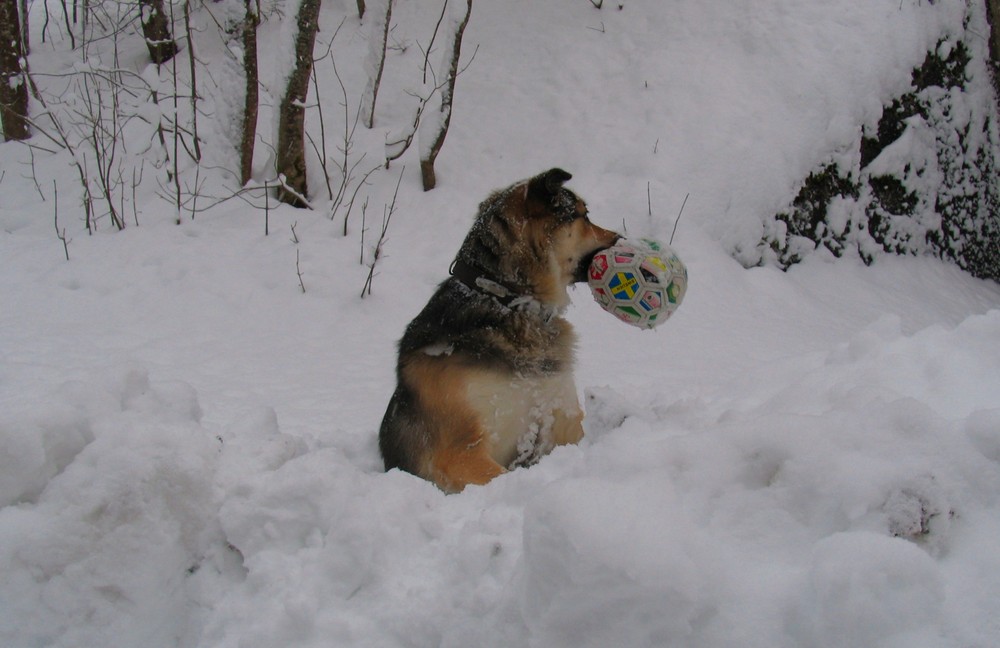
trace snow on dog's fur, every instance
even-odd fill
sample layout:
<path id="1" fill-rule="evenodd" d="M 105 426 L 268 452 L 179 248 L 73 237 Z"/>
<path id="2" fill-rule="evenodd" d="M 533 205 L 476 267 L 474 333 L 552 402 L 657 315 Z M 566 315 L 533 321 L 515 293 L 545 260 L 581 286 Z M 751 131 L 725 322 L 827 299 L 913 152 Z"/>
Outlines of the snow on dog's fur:
<path id="1" fill-rule="evenodd" d="M 577 443 L 583 436 L 582 415 L 573 378 L 575 335 L 570 324 L 561 315 L 568 303 L 567 286 L 586 280 L 586 271 L 594 252 L 612 245 L 620 235 L 590 223 L 586 203 L 563 185 L 572 175 L 556 168 L 492 194 L 480 204 L 478 216 L 452 264 L 451 276 L 440 285 L 425 307 L 408 326 L 399 344 L 396 386 L 380 428 L 380 448 L 386 469 L 399 468 L 432 481 L 447 492 L 461 491 L 467 484 L 483 484 L 515 466 L 530 464 L 559 444 Z"/>

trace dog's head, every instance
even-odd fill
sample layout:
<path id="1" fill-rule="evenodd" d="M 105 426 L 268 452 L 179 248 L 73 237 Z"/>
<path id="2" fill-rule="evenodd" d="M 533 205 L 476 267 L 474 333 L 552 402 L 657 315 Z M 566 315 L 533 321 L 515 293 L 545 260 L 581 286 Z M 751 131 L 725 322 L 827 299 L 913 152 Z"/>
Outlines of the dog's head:
<path id="1" fill-rule="evenodd" d="M 494 193 L 480 204 L 476 222 L 459 251 L 457 260 L 480 271 L 483 276 L 523 295 L 529 295 L 548 306 L 563 307 L 568 303 L 566 288 L 573 283 L 586 281 L 589 263 L 595 253 L 614 244 L 621 237 L 618 233 L 602 228 L 590 222 L 586 202 L 563 185 L 573 176 L 562 169 L 555 168 Z"/>

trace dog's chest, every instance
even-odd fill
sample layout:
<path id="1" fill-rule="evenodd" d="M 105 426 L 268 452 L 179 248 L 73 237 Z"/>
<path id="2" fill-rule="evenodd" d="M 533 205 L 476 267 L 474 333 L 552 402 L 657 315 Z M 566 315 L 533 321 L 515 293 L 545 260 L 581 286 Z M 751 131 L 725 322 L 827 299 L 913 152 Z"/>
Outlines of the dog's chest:
<path id="1" fill-rule="evenodd" d="M 496 462 L 505 467 L 528 464 L 553 448 L 551 435 L 553 426 L 557 421 L 579 413 L 579 405 L 572 375 L 567 373 L 527 377 L 484 372 L 475 376 L 468 384 L 468 400 L 486 431 L 483 441 L 490 445 L 489 453 Z"/>

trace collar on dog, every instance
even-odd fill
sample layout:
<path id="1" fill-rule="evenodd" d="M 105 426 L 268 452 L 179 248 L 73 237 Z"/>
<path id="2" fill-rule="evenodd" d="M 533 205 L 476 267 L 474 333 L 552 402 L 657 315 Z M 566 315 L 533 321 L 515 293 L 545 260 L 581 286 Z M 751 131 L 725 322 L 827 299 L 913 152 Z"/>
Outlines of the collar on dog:
<path id="1" fill-rule="evenodd" d="M 491 296 L 505 306 L 510 307 L 513 302 L 522 296 L 519 291 L 501 282 L 489 278 L 475 268 L 460 259 L 456 259 L 448 270 L 450 274 L 468 287 L 481 293 Z"/>
<path id="2" fill-rule="evenodd" d="M 544 322 L 548 323 L 560 312 L 559 308 L 545 305 L 524 289 L 515 288 L 507 284 L 488 278 L 478 270 L 462 260 L 456 259 L 449 268 L 450 275 L 472 290 L 492 298 L 502 306 L 509 309 L 519 308 L 537 314 Z"/>
<path id="3" fill-rule="evenodd" d="M 545 324 L 551 322 L 554 317 L 560 313 L 561 309 L 545 305 L 534 296 L 522 289 L 516 289 L 507 284 L 490 279 L 473 267 L 463 261 L 456 259 L 452 264 L 449 271 L 452 276 L 470 289 L 493 299 L 504 308 L 511 309 L 519 309 L 524 312 L 536 314 Z"/>

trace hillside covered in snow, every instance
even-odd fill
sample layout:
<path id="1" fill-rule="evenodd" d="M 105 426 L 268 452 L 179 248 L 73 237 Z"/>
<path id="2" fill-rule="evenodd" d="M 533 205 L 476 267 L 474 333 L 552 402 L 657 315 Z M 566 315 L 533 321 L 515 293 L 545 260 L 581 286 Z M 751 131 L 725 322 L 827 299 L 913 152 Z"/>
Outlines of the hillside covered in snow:
<path id="1" fill-rule="evenodd" d="M 363 21 L 349 0 L 322 3 L 308 111 L 310 210 L 274 202 L 277 107 L 294 51 L 296 1 L 263 3 L 259 31 L 261 108 L 251 182 L 241 192 L 237 156 L 242 89 L 239 48 L 222 28 L 241 2 L 191 3 L 189 33 L 178 2 L 173 24 L 181 53 L 158 70 L 134 25 L 114 38 L 69 38 L 59 5 L 31 3 L 31 69 L 43 99 L 30 104 L 37 128 L 30 141 L 0 143 L 0 646 L 25 647 L 405 647 L 986 648 L 1000 641 L 1000 284 L 971 274 L 926 235 L 944 222 L 935 203 L 956 195 L 935 139 L 957 122 L 984 152 L 998 150 L 995 98 L 987 74 L 985 3 L 956 0 L 768 0 L 731 3 L 673 0 L 475 2 L 466 32 L 450 130 L 437 163 L 438 188 L 421 191 L 417 143 L 384 169 L 385 146 L 409 125 L 440 52 L 427 51 L 442 5 L 395 0 L 373 128 L 354 119 L 369 75 L 375 1 Z M 583 285 L 570 293 L 586 439 L 482 486 L 450 496 L 410 474 L 383 471 L 375 437 L 395 380 L 395 342 L 443 278 L 481 200 L 491 191 L 554 166 L 566 168 L 596 223 L 635 235 L 670 239 L 691 273 L 689 291 L 676 315 L 655 331 L 633 330 L 601 311 Z M 101 199 L 98 171 L 84 152 L 110 69 L 129 82 L 117 105 L 129 108 L 109 166 L 115 201 Z M 852 189 L 835 192 L 820 218 L 797 202 L 809 177 L 832 164 Z M 964 50 L 963 87 L 913 86 L 914 69 Z M 171 79 L 190 83 L 187 54 L 193 42 L 197 56 L 199 161 L 164 126 L 192 135 L 193 112 Z M 891 174 L 913 198 L 908 221 L 872 193 Z M 884 115 L 909 92 L 919 101 L 894 139 L 878 135 Z M 88 159 L 96 211 L 87 219 L 77 161 Z M 45 111 L 62 116 L 68 129 L 62 143 Z"/>

